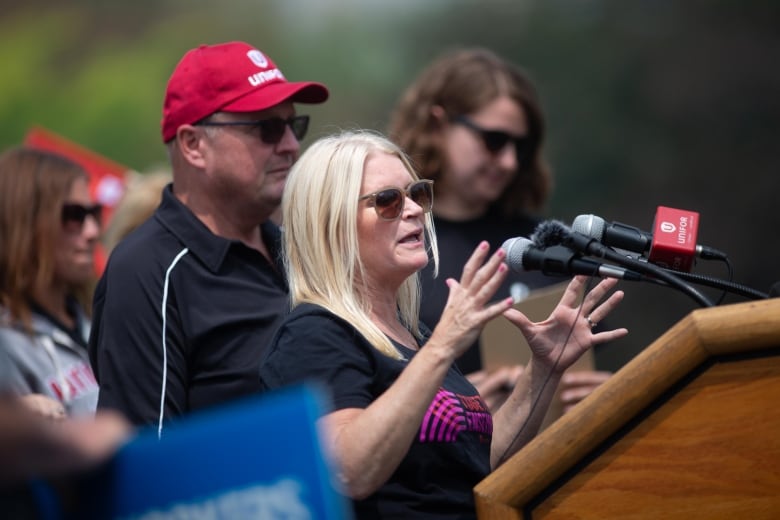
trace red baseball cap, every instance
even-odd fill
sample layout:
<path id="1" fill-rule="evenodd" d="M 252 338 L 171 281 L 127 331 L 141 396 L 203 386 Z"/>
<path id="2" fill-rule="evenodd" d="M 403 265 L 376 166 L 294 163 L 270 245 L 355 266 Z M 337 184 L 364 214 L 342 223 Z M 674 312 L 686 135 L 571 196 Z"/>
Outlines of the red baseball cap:
<path id="1" fill-rule="evenodd" d="M 311 104 L 324 102 L 330 94 L 324 85 L 316 82 L 289 82 L 268 56 L 250 45 L 242 42 L 229 42 L 211 46 L 202 45 L 187 52 L 176 67 L 168 82 L 163 108 L 162 129 L 163 142 L 167 142 L 174 137 L 179 126 L 185 124 L 192 124 L 218 111 L 235 112 L 249 112 L 267 109 L 287 100 Z"/>

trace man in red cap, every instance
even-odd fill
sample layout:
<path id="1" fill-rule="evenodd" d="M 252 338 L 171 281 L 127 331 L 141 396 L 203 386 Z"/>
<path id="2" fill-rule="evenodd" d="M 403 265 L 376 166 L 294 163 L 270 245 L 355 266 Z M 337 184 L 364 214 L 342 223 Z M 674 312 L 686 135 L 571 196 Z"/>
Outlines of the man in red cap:
<path id="1" fill-rule="evenodd" d="M 100 385 L 99 406 L 121 410 L 134 424 L 155 424 L 160 436 L 167 419 L 259 391 L 259 360 L 280 318 L 288 311 L 287 287 L 280 261 L 280 231 L 270 218 L 279 207 L 289 169 L 298 156 L 308 126 L 309 116 L 297 114 L 295 103 L 324 103 L 329 90 L 318 82 L 289 82 L 267 55 L 244 42 L 231 42 L 189 50 L 177 65 L 169 81 L 163 106 L 162 136 L 169 153 L 173 177 L 155 214 L 115 248 L 96 290 L 89 356 Z"/>

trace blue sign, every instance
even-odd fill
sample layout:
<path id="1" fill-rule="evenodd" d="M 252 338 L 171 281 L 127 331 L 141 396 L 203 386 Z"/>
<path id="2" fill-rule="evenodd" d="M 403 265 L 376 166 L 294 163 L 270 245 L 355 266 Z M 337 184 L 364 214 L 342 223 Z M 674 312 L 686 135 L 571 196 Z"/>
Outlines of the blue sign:
<path id="1" fill-rule="evenodd" d="M 108 466 L 91 480 L 89 489 L 79 495 L 88 504 L 80 514 L 88 517 L 149 520 L 186 519 L 341 519 L 353 517 L 348 500 L 336 492 L 330 470 L 323 456 L 315 424 L 325 409 L 315 387 L 301 386 L 272 392 L 247 400 L 190 415 L 166 427 L 159 439 L 156 429 L 144 430 L 120 450 Z"/>

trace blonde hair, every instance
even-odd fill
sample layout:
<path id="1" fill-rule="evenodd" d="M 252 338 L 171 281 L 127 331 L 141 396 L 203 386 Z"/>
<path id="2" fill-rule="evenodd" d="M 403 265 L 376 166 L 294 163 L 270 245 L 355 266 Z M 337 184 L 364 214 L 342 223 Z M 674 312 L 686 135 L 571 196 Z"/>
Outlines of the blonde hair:
<path id="1" fill-rule="evenodd" d="M 364 267 L 360 259 L 357 229 L 358 203 L 366 160 L 371 154 L 384 153 L 398 157 L 415 180 L 420 179 L 402 150 L 383 136 L 369 131 L 351 131 L 323 138 L 311 145 L 295 164 L 289 174 L 282 202 L 284 229 L 283 235 L 284 259 L 290 290 L 291 306 L 306 302 L 317 304 L 349 322 L 378 350 L 387 356 L 399 359 L 404 357 L 370 318 L 371 304 L 364 289 Z M 399 316 L 402 322 L 418 339 L 422 337 L 419 326 L 420 286 L 418 273 L 404 280 L 396 295 Z M 425 215 L 425 240 L 436 269 L 438 265 L 438 252 L 431 213 Z"/>
<path id="2" fill-rule="evenodd" d="M 173 179 L 168 171 L 156 171 L 143 174 L 132 172 L 123 197 L 115 208 L 111 219 L 105 231 L 103 238 L 103 243 L 108 253 L 127 235 L 152 215 L 161 202 L 163 189 Z"/>

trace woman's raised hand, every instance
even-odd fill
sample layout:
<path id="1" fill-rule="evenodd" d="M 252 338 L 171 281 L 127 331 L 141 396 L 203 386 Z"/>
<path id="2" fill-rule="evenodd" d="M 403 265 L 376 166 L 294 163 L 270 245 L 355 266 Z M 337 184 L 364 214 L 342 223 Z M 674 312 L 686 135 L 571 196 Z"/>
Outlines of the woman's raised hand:
<path id="1" fill-rule="evenodd" d="M 456 357 L 460 356 L 477 338 L 486 322 L 509 310 L 513 302 L 510 297 L 491 304 L 490 300 L 506 277 L 508 268 L 504 261 L 506 253 L 500 248 L 488 258 L 489 244 L 483 241 L 477 247 L 464 267 L 460 281 L 449 278 L 446 282 L 450 290 L 446 305 L 431 338 L 434 343 L 451 346 Z"/>
<path id="2" fill-rule="evenodd" d="M 520 312 L 510 308 L 503 315 L 519 328 L 528 341 L 535 359 L 544 363 L 556 372 L 561 373 L 570 366 L 588 349 L 595 345 L 621 338 L 628 334 L 628 329 L 621 328 L 593 333 L 592 329 L 618 306 L 624 295 L 623 291 L 615 291 L 607 298 L 607 294 L 618 284 L 618 279 L 604 279 L 594 286 L 584 297 L 581 304 L 577 304 L 589 278 L 585 276 L 576 276 L 569 284 L 559 303 L 546 320 L 539 322 L 532 322 Z"/>

